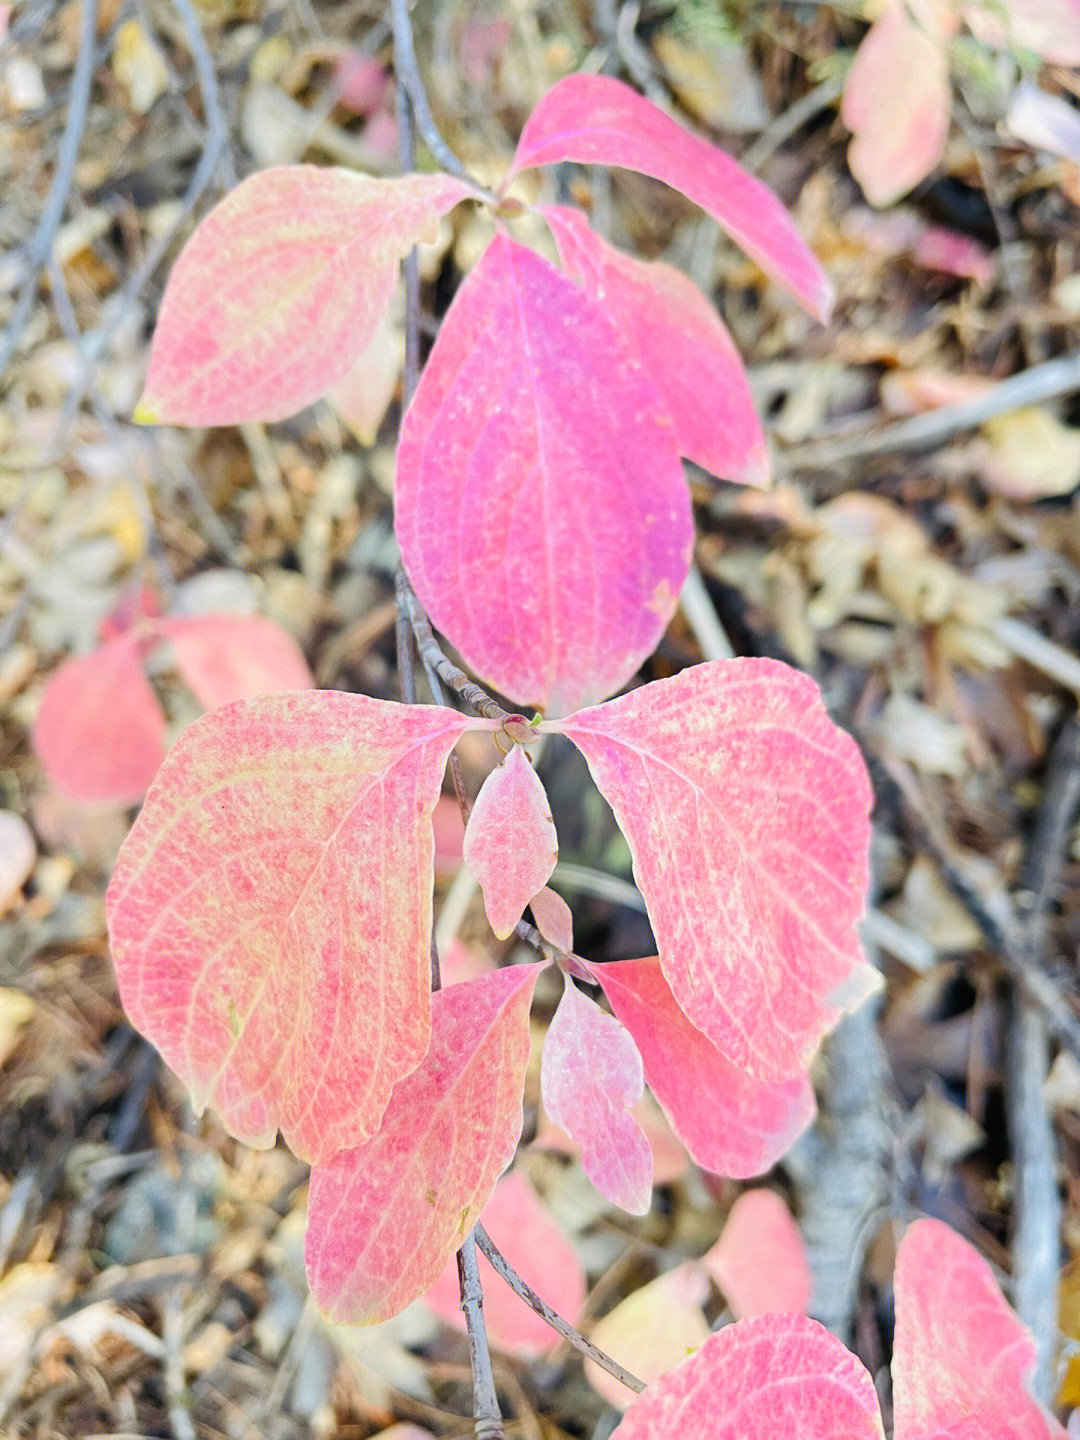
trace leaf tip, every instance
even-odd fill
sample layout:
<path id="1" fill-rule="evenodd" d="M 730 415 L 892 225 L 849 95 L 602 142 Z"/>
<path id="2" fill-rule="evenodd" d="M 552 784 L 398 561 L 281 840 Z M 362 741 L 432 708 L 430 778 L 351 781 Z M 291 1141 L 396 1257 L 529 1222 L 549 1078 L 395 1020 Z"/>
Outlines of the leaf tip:
<path id="1" fill-rule="evenodd" d="M 138 402 L 131 416 L 132 423 L 142 426 L 153 426 L 161 423 L 161 415 L 158 408 L 148 394 L 144 393 Z"/>

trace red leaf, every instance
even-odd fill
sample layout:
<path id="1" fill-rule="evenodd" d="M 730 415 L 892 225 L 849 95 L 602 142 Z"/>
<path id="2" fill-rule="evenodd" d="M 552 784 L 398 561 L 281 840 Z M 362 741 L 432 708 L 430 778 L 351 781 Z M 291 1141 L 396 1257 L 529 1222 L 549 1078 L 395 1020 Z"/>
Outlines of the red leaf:
<path id="1" fill-rule="evenodd" d="M 581 289 L 535 253 L 498 235 L 455 297 L 404 422 L 398 454 L 396 526 L 406 568 L 433 621 L 481 676 L 508 696 L 558 713 L 619 689 L 656 645 L 676 605 L 689 565 L 692 529 L 689 500 L 668 417 L 640 362 L 625 349 L 611 323 Z"/>
<path id="2" fill-rule="evenodd" d="M 312 1170 L 306 1248 L 307 1274 L 316 1303 L 333 1322 L 374 1323 L 394 1315 L 427 1290 L 485 1209 L 499 1177 L 513 1158 L 523 1123 L 522 1096 L 530 1045 L 528 1011 L 540 965 L 511 967 L 434 994 L 431 1048 L 421 1066 L 396 1086 L 378 1134 L 364 1145 L 343 1152 Z"/>
<path id="3" fill-rule="evenodd" d="M 78 801 L 133 803 L 141 799 L 164 758 L 166 747 L 166 719 L 156 696 L 141 667 L 142 640 L 132 631 L 106 641 L 96 651 L 64 661 L 46 682 L 32 730 L 32 742 L 46 772 L 59 789 Z"/>
<path id="4" fill-rule="evenodd" d="M 932 172 L 942 157 L 948 133 L 951 106 L 946 37 L 929 33 L 909 14 L 904 0 L 892 0 L 864 38 L 847 75 L 840 116 L 853 135 L 848 157 L 850 168 L 870 203 L 883 207 L 901 197 Z"/>
<path id="5" fill-rule="evenodd" d="M 514 745 L 503 762 L 487 776 L 478 794 L 465 833 L 463 851 L 466 867 L 481 886 L 488 920 L 497 938 L 505 939 L 511 934 L 533 895 L 548 881 L 557 860 L 557 840 L 547 795 L 522 746 Z"/>
<path id="6" fill-rule="evenodd" d="M 235 700 L 312 688 L 315 682 L 297 641 L 272 621 L 262 616 L 214 614 L 157 621 L 155 629 L 172 640 L 179 672 L 204 709 L 212 709 Z"/>
<path id="7" fill-rule="evenodd" d="M 486 1231 L 509 1264 L 560 1316 L 574 1323 L 586 1297 L 585 1274 L 576 1251 L 525 1177 L 515 1169 L 501 1178 L 481 1218 Z M 495 1272 L 482 1254 L 478 1258 L 484 1297 L 484 1317 L 489 1339 L 499 1350 L 529 1359 L 552 1350 L 561 1339 Z M 463 1331 L 464 1318 L 460 1309 L 458 1272 L 455 1260 L 449 1259 L 424 1298 L 429 1307 L 445 1322 Z"/>
<path id="8" fill-rule="evenodd" d="M 632 1405 L 611 1440 L 785 1440 L 884 1440 L 873 1380 L 860 1361 L 823 1327 L 806 1317 L 772 1315 L 738 1322 L 712 1334 L 696 1354 L 662 1376 Z"/>
<path id="9" fill-rule="evenodd" d="M 831 285 L 779 200 L 769 189 L 718 148 L 693 135 L 648 100 L 614 78 L 577 73 L 560 80 L 540 101 L 525 124 L 506 183 L 522 169 L 565 161 L 616 166 L 649 175 L 680 191 L 714 218 L 769 276 L 785 287 L 817 318 L 827 320 L 833 300 Z"/>
<path id="10" fill-rule="evenodd" d="M 573 949 L 572 911 L 566 901 L 550 887 L 546 886 L 532 896 L 529 903 L 535 925 L 545 940 L 565 954 L 569 954 Z"/>
<path id="11" fill-rule="evenodd" d="M 347 375 L 373 336 L 397 284 L 400 258 L 448 210 L 474 192 L 463 182 L 438 174 L 376 179 L 337 168 L 303 165 L 268 168 L 247 178 L 203 219 L 185 246 L 168 280 L 154 336 L 146 388 L 135 417 L 145 423 L 216 425 L 286 418 L 325 394 Z"/>
<path id="12" fill-rule="evenodd" d="M 769 1189 L 752 1189 L 739 1196 L 732 1207 L 719 1240 L 702 1259 L 738 1320 L 770 1313 L 806 1313 L 812 1294 L 812 1279 L 803 1238 L 791 1214 L 781 1197 Z"/>
<path id="13" fill-rule="evenodd" d="M 394 1085 L 420 1063 L 429 1045 L 429 953 L 433 874 L 431 818 L 449 751 L 469 722 L 445 710 L 405 707 L 338 692 L 308 692 L 234 703 L 208 714 L 187 729 L 171 751 L 120 854 L 107 897 L 111 944 L 124 1008 L 191 1090 L 197 1111 L 210 1103 L 233 1135 L 254 1145 L 272 1144 L 277 1129 L 301 1158 L 320 1160 L 375 1133 Z"/>
<path id="14" fill-rule="evenodd" d="M 813 1091 L 806 1074 L 772 1083 L 760 1080 L 733 1065 L 702 1032 L 694 1027 L 677 1005 L 656 958 L 594 965 L 590 972 L 600 981 L 615 1013 L 633 1037 L 642 1056 L 646 1080 L 693 1159 L 705 1170 L 742 1179 L 764 1173 L 785 1153 L 815 1116 Z"/>
<path id="15" fill-rule="evenodd" d="M 921 1220 L 909 1226 L 898 1249 L 895 1273 L 896 1325 L 892 1366 L 895 1440 L 1049 1440 L 1064 1439 L 1065 1431 L 1042 1411 L 1025 1389 L 1024 1380 L 1035 1365 L 1036 1351 L 1030 1335 L 1004 1300 L 987 1263 L 968 1243 L 939 1221 Z"/>
<path id="16" fill-rule="evenodd" d="M 631 1112 L 643 1092 L 642 1061 L 633 1040 L 617 1019 L 606 1014 L 565 976 L 565 991 L 545 1036 L 541 1069 L 542 1101 L 547 1115 L 581 1146 L 581 1159 L 586 1175 L 606 1199 L 633 1214 L 645 1214 L 650 1207 L 652 1188 L 652 1154 L 647 1138 Z"/>
<path id="17" fill-rule="evenodd" d="M 641 262 L 617 250 L 601 239 L 577 210 L 553 205 L 542 210 L 553 232 L 564 268 L 584 283 L 587 291 L 616 324 L 625 340 L 646 365 L 674 423 L 676 443 L 681 454 L 722 479 L 766 487 L 770 481 L 768 448 L 757 414 L 743 363 L 723 322 L 701 291 L 680 271 L 661 262 Z"/>
<path id="18" fill-rule="evenodd" d="M 540 728 L 565 733 L 582 751 L 630 846 L 636 882 L 646 900 L 664 975 L 684 1013 L 738 1068 L 771 1082 L 803 1073 L 817 1044 L 845 1007 L 866 996 L 871 972 L 863 960 L 855 926 L 862 915 L 867 877 L 871 792 L 864 764 L 852 739 L 830 722 L 813 680 L 772 660 L 740 659 L 704 663 L 605 704 Z"/>

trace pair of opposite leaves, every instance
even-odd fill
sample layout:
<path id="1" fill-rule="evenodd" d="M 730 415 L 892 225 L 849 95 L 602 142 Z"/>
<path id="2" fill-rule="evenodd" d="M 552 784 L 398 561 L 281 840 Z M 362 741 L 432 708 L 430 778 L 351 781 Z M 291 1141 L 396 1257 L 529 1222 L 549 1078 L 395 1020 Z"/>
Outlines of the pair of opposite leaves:
<path id="1" fill-rule="evenodd" d="M 433 812 L 449 752 L 462 731 L 492 723 L 335 693 L 231 705 L 191 727 L 170 754 L 123 849 L 109 893 L 110 930 L 124 1005 L 203 1104 L 212 1103 L 239 1139 L 270 1144 L 277 1129 L 313 1167 L 307 1259 L 317 1299 L 338 1319 L 380 1319 L 424 1291 L 481 1211 L 520 1136 L 528 1008 L 537 967 L 517 967 L 429 997 Z M 581 251 L 584 288 L 501 235 L 455 300 L 402 429 L 396 523 L 419 596 L 476 669 L 511 693 L 561 710 L 619 687 L 652 647 L 670 616 L 689 561 L 690 513 L 678 452 L 757 480 L 765 452 L 733 348 L 712 312 L 682 277 L 608 252 L 572 212 L 548 212 L 564 256 Z M 742 1174 L 765 1168 L 813 1113 L 805 1066 L 820 1037 L 865 986 L 855 928 L 866 882 L 869 788 L 855 746 L 829 723 L 813 682 L 769 661 L 717 662 L 543 727 L 580 747 L 629 840 L 660 956 L 597 971 L 683 1141 L 709 1167 Z M 171 276 L 153 351 L 143 418 L 216 421 L 289 413 L 340 380 L 387 303 L 403 250 L 471 189 L 438 175 L 385 182 L 303 167 L 254 176 L 203 221 Z M 529 119 L 511 171 L 564 159 L 626 164 L 667 180 L 700 202 L 813 309 L 827 308 L 827 284 L 776 198 L 729 160 L 615 81 L 579 75 L 557 85 Z"/>
<path id="2" fill-rule="evenodd" d="M 621 689 L 657 643 L 673 613 L 691 561 L 692 516 L 680 455 L 727 480 L 767 484 L 767 447 L 734 343 L 702 292 L 670 265 L 640 262 L 606 244 L 572 208 L 542 208 L 561 258 L 562 270 L 500 230 L 454 298 L 403 423 L 397 458 L 395 525 L 405 566 L 427 612 L 483 680 L 521 702 L 560 714 Z M 322 396 L 360 385 L 398 280 L 400 257 L 461 200 L 496 201 L 499 226 L 521 203 L 487 196 L 443 173 L 379 180 L 334 168 L 273 168 L 248 178 L 200 223 L 170 275 L 154 337 L 146 389 L 136 417 L 151 422 L 219 424 L 283 418 Z M 525 126 L 504 186 L 529 168 L 565 161 L 619 165 L 659 178 L 698 203 L 813 314 L 824 318 L 832 302 L 828 282 L 778 199 L 732 160 L 613 78 L 578 75 L 561 80 L 540 102 Z"/>

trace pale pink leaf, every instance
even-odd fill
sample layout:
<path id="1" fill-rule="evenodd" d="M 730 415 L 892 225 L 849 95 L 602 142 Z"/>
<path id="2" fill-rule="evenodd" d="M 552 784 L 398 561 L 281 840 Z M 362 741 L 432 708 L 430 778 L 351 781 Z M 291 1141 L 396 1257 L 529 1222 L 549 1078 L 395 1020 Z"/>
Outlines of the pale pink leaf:
<path id="1" fill-rule="evenodd" d="M 800 1231 L 783 1199 L 771 1190 L 761 1188 L 745 1191 L 733 1204 L 720 1238 L 701 1259 L 738 1320 L 771 1313 L 805 1313 L 811 1301 L 812 1281 L 807 1254 Z"/>
<path id="2" fill-rule="evenodd" d="M 530 1046 L 529 1007 L 540 964 L 507 968 L 438 992 L 432 997 L 431 1047 L 422 1064 L 396 1086 L 377 1135 L 363 1145 L 342 1152 L 312 1169 L 305 1254 L 309 1281 L 316 1304 L 333 1322 L 374 1324 L 399 1312 L 428 1289 L 481 1215 L 500 1176 L 513 1158 L 523 1123 L 522 1094 Z"/>
<path id="3" fill-rule="evenodd" d="M 486 1232 L 513 1269 L 561 1316 L 574 1324 L 586 1297 L 586 1279 L 576 1251 L 526 1178 L 515 1169 L 501 1178 L 481 1217 Z M 523 1358 L 531 1358 L 551 1351 L 561 1339 L 494 1271 L 483 1255 L 478 1256 L 484 1299 L 484 1316 L 489 1339 L 498 1349 Z M 457 1264 L 451 1257 L 423 1299 L 443 1321 L 463 1331 L 465 1322 L 460 1307 Z"/>
<path id="4" fill-rule="evenodd" d="M 693 1160 L 704 1169 L 726 1176 L 749 1178 L 769 1170 L 815 1117 L 814 1093 L 805 1073 L 776 1082 L 761 1081 L 729 1061 L 680 1009 L 655 958 L 609 963 L 592 967 L 615 1012 L 635 1040 L 643 1060 L 645 1078 Z"/>
<path id="5" fill-rule="evenodd" d="M 940 1221 L 922 1219 L 909 1226 L 898 1249 L 895 1273 L 896 1323 L 892 1366 L 895 1440 L 1054 1440 L 1065 1435 L 1060 1426 L 1043 1412 L 1025 1388 L 1025 1380 L 1035 1365 L 1036 1352 L 1032 1338 L 1003 1298 L 988 1264 L 968 1243 Z"/>
<path id="6" fill-rule="evenodd" d="M 93 652 L 64 661 L 47 680 L 31 733 L 32 744 L 49 778 L 67 795 L 82 802 L 120 802 L 129 805 L 141 799 L 164 758 L 166 747 L 166 720 L 160 704 L 141 667 L 143 643 L 133 631 L 110 639 Z"/>
<path id="7" fill-rule="evenodd" d="M 32 873 L 37 859 L 37 846 L 33 831 L 22 816 L 12 811 L 0 810 L 0 916 L 6 914 L 20 899 L 22 888 Z"/>
<path id="8" fill-rule="evenodd" d="M 586 1175 L 606 1199 L 633 1214 L 646 1214 L 652 1198 L 652 1155 L 648 1140 L 631 1112 L 643 1093 L 642 1061 L 632 1038 L 617 1019 L 605 1013 L 565 976 L 565 991 L 545 1036 L 541 1068 L 541 1095 L 546 1114 L 581 1147 L 581 1159 Z"/>
<path id="9" fill-rule="evenodd" d="M 543 937 L 558 950 L 566 955 L 573 950 L 573 933 L 572 912 L 566 901 L 550 887 L 546 886 L 532 896 L 529 903 L 535 925 Z"/>
<path id="10" fill-rule="evenodd" d="M 853 136 L 848 155 L 850 169 L 870 203 L 879 206 L 891 204 L 928 176 L 941 159 L 947 138 L 951 111 L 947 50 L 944 40 L 928 32 L 910 16 L 904 0 L 892 0 L 862 41 L 846 79 L 840 115 Z"/>
<path id="11" fill-rule="evenodd" d="M 590 1328 L 589 1339 L 649 1386 L 704 1345 L 712 1331 L 702 1309 L 708 1295 L 708 1280 L 698 1264 L 689 1261 L 658 1276 L 632 1292 Z M 633 1401 L 633 1392 L 591 1360 L 585 1359 L 585 1374 L 591 1385 L 611 1406 L 624 1411 Z"/>
<path id="12" fill-rule="evenodd" d="M 621 82 L 602 75 L 575 74 L 560 80 L 540 101 L 528 119 L 518 145 L 508 180 L 523 169 L 566 161 L 615 166 L 646 174 L 673 187 L 709 213 L 770 277 L 789 290 L 815 316 L 825 321 L 832 307 L 832 289 L 822 269 L 796 229 L 788 213 L 772 191 L 717 147 L 695 136 L 652 103 Z"/>
<path id="13" fill-rule="evenodd" d="M 338 168 L 300 165 L 268 168 L 247 178 L 204 218 L 186 244 L 169 277 L 155 330 L 145 391 L 135 417 L 148 424 L 215 425 L 286 418 L 322 396 L 346 376 L 373 337 L 396 288 L 401 256 L 431 231 L 437 219 L 474 191 L 461 181 L 439 174 L 377 179 Z"/>
<path id="14" fill-rule="evenodd" d="M 463 853 L 465 865 L 481 887 L 489 923 L 498 939 L 508 938 L 533 895 L 545 884 L 556 864 L 558 846 L 547 795 L 522 746 L 514 744 L 503 762 L 487 776 L 478 794 L 465 831 Z"/>
<path id="15" fill-rule="evenodd" d="M 118 858 L 107 898 L 111 943 L 123 1007 L 190 1089 L 197 1111 L 211 1104 L 234 1136 L 255 1145 L 271 1145 L 278 1128 L 298 1156 L 318 1161 L 375 1133 L 394 1085 L 422 1061 L 430 1039 L 429 962 L 433 873 L 432 816 L 450 749 L 469 722 L 447 710 L 403 706 L 337 692 L 303 692 L 238 702 L 212 712 L 188 727 L 170 753 Z"/>
<path id="16" fill-rule="evenodd" d="M 734 1065 L 765 1081 L 790 1079 L 804 1072 L 816 1046 L 846 1007 L 867 995 L 867 968 L 857 936 L 868 876 L 870 785 L 857 745 L 830 721 L 814 681 L 777 661 L 745 658 L 704 663 L 541 729 L 564 732 L 582 751 L 630 846 L 636 883 L 645 898 L 664 974 L 680 1008 Z"/>
<path id="17" fill-rule="evenodd" d="M 464 282 L 445 320 L 403 425 L 397 464 L 396 527 L 406 568 L 429 615 L 481 677 L 515 700 L 558 713 L 613 692 L 626 682 L 657 643 L 674 611 L 689 566 L 692 526 L 689 497 L 666 411 L 641 362 L 625 348 L 610 321 L 579 287 L 534 252 L 500 234 Z"/>
<path id="18" fill-rule="evenodd" d="M 872 1378 L 860 1361 L 820 1324 L 802 1316 L 770 1316 L 740 1321 L 712 1334 L 696 1354 L 665 1374 L 632 1404 L 611 1440 L 797 1440 L 883 1440 L 883 1430 Z"/>
<path id="19" fill-rule="evenodd" d="M 155 630 L 172 641 L 179 673 L 205 709 L 212 709 L 235 700 L 312 688 L 315 682 L 298 643 L 278 625 L 264 616 L 216 614 L 162 620 L 155 623 Z"/>
<path id="20" fill-rule="evenodd" d="M 1080 65 L 1080 0 L 970 0 L 962 6 L 963 18 L 973 33 L 986 43 L 1004 48 L 1030 50 L 1051 64 L 1070 66 Z"/>
<path id="21" fill-rule="evenodd" d="M 376 331 L 349 371 L 329 392 L 328 397 L 362 446 L 374 445 L 381 424 L 398 388 L 404 361 L 404 330 L 388 308 L 380 318 Z"/>
<path id="22" fill-rule="evenodd" d="M 679 453 L 721 479 L 760 486 L 769 485 L 769 450 L 757 415 L 744 365 L 722 320 L 697 286 L 680 271 L 665 263 L 640 261 L 606 244 L 576 209 L 552 205 L 542 211 L 553 232 L 564 268 L 584 283 L 588 292 L 606 312 L 635 352 L 651 369 L 652 379 L 672 418 Z"/>

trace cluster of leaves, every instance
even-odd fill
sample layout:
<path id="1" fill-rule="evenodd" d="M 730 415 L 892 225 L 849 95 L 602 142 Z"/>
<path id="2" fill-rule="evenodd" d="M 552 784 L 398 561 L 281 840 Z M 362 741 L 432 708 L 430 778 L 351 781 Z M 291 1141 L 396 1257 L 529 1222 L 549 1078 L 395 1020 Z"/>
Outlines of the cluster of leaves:
<path id="1" fill-rule="evenodd" d="M 101 642 L 92 652 L 66 660 L 55 670 L 44 688 L 32 732 L 32 743 L 49 779 L 64 793 L 79 802 L 129 805 L 141 800 L 166 754 L 167 719 L 143 666 L 164 645 L 171 646 L 176 668 L 202 708 L 209 710 L 237 699 L 309 688 L 315 683 L 298 644 L 274 622 L 257 615 L 212 614 L 168 617 L 161 614 L 153 593 L 144 589 L 128 598 L 101 626 Z"/>
<path id="2" fill-rule="evenodd" d="M 942 158 L 948 136 L 952 105 L 950 55 L 962 24 L 981 43 L 998 48 L 1010 48 L 1059 65 L 1080 65 L 1080 0 L 899 0 L 887 0 L 856 54 L 845 85 L 841 115 L 854 137 L 849 152 L 849 166 L 871 204 L 888 205 L 907 193 L 930 174 Z"/>

